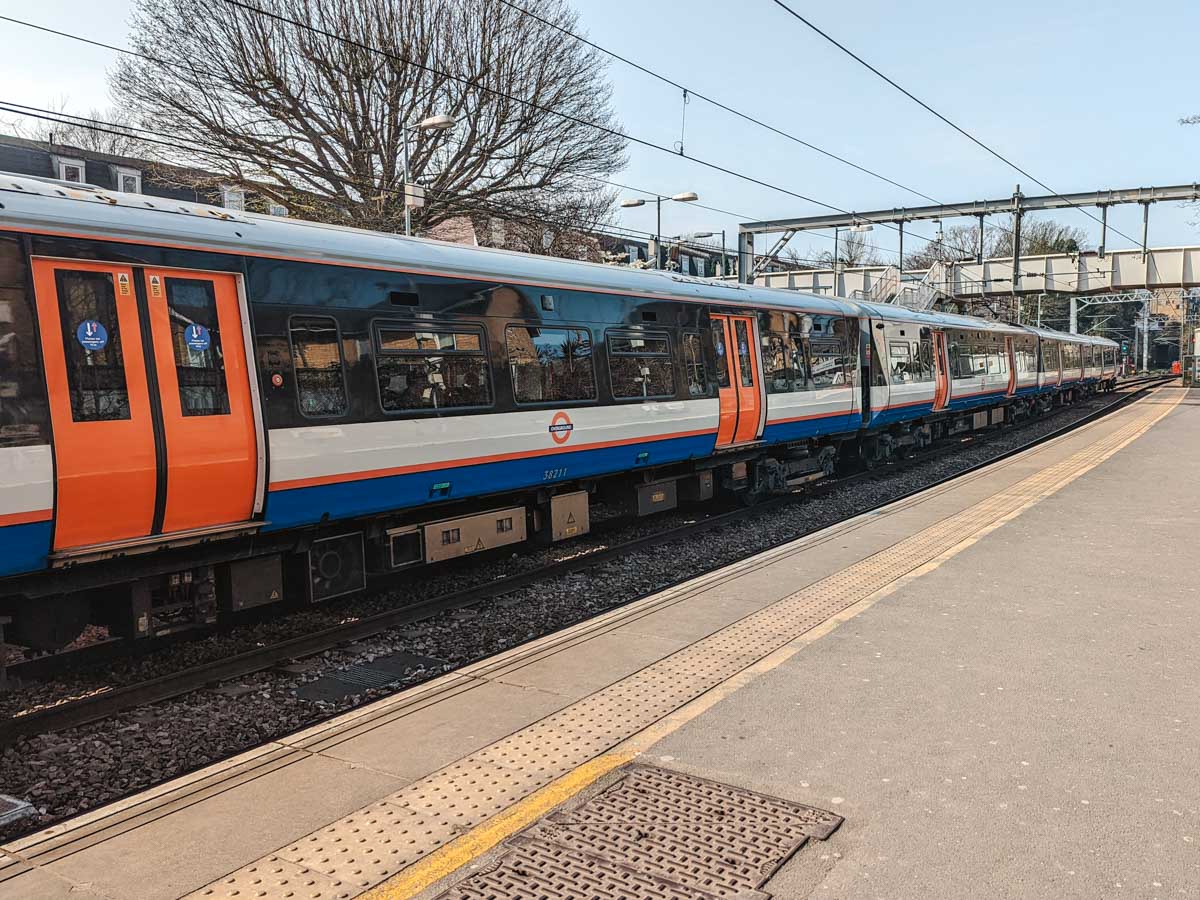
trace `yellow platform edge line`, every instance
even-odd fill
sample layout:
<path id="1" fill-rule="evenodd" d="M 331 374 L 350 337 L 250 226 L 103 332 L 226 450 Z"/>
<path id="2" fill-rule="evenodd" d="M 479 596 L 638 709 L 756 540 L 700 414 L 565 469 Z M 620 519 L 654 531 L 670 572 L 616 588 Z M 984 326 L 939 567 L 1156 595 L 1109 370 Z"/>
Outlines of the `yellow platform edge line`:
<path id="1" fill-rule="evenodd" d="M 799 652 L 802 647 L 817 640 L 911 582 L 931 572 L 1006 523 L 1089 472 L 1142 436 L 1183 402 L 1182 394 L 1105 453 L 1072 471 L 1013 510 L 984 525 L 945 552 L 843 610 L 623 742 L 610 751 L 582 765 L 517 803 L 381 884 L 359 896 L 367 900 L 407 900 L 476 859 L 637 756 L 763 674 L 773 670 Z"/>

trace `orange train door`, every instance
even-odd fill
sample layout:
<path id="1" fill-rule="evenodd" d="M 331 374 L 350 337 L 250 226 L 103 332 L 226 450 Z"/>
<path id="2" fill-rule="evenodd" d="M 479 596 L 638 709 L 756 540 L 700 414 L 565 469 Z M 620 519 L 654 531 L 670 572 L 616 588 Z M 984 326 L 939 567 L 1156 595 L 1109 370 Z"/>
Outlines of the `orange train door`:
<path id="1" fill-rule="evenodd" d="M 52 421 L 56 479 L 54 550 L 66 550 L 140 539 L 243 522 L 251 518 L 257 503 L 259 456 L 241 314 L 234 277 L 226 274 L 162 271 L 96 263 L 37 259 L 32 263 Z"/>
<path id="2" fill-rule="evenodd" d="M 945 408 L 949 400 L 950 388 L 950 382 L 948 369 L 946 340 L 944 332 L 933 331 L 933 349 L 935 372 L 935 390 L 933 410 L 937 411 Z"/>
<path id="3" fill-rule="evenodd" d="M 746 316 L 713 315 L 711 317 L 714 345 L 717 356 L 720 412 L 717 448 L 756 441 L 761 433 L 764 409 L 756 335 L 753 318 Z"/>

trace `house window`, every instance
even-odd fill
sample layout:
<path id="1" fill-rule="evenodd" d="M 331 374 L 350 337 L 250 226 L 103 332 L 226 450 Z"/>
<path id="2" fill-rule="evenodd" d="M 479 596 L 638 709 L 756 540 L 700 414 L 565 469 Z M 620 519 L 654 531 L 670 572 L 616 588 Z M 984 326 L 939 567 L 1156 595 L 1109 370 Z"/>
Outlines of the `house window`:
<path id="1" fill-rule="evenodd" d="M 114 172 L 114 179 L 116 190 L 125 193 L 130 193 L 141 194 L 141 172 L 136 169 L 124 167 L 115 167 Z"/>
<path id="2" fill-rule="evenodd" d="M 224 185 L 221 189 L 222 204 L 225 208 L 238 211 L 244 211 L 245 207 L 245 195 L 242 189 L 234 186 Z"/>
<path id="3" fill-rule="evenodd" d="M 86 168 L 83 160 L 75 159 L 58 158 L 57 162 L 58 178 L 63 181 L 79 183 L 83 183 L 86 179 Z"/>
<path id="4" fill-rule="evenodd" d="M 268 213 L 273 216 L 286 217 L 289 215 L 289 210 L 287 206 L 276 203 L 269 203 L 268 208 Z"/>
<path id="5" fill-rule="evenodd" d="M 625 246 L 629 264 L 637 264 L 639 257 L 638 246 L 630 244 Z"/>

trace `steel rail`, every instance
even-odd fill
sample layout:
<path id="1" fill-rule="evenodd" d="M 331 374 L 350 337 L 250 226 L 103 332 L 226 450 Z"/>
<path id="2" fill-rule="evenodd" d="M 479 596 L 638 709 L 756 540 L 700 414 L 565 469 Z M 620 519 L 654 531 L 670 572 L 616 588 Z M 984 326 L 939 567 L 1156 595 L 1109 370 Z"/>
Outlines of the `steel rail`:
<path id="1" fill-rule="evenodd" d="M 151 679 L 8 718 L 0 725 L 0 746 L 8 745 L 23 737 L 57 732 L 107 719 L 125 711 L 187 694 L 214 684 L 252 675 L 280 664 L 316 654 L 443 613 L 495 599 L 546 579 L 571 574 L 631 553 L 743 520 L 802 499 L 811 499 L 866 480 L 877 480 L 963 450 L 962 441 L 941 445 L 897 463 L 813 484 L 800 491 L 647 535 L 560 562 L 352 621 Z M 1118 385 L 1123 390 L 1113 401 L 1061 427 L 954 473 L 849 514 L 859 515 L 905 499 L 967 475 L 1056 438 L 1118 410 L 1160 384 L 1178 376 L 1153 376 Z M 792 541 L 810 532 L 804 532 L 785 538 Z M 702 573 L 690 573 L 680 580 L 689 580 Z M 640 595 L 630 597 L 626 603 L 640 599 Z M 669 586 L 654 587 L 655 593 Z"/>

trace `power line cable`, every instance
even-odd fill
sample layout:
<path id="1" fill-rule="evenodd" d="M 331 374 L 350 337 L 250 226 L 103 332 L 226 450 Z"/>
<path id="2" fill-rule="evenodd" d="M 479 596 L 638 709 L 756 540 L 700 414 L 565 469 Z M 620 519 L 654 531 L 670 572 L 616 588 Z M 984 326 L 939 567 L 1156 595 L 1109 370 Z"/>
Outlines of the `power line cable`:
<path id="1" fill-rule="evenodd" d="M 793 17 L 927 111 L 994 157 L 1040 186 L 1054 196 L 1065 201 L 1069 205 L 1101 224 L 1106 224 L 1084 208 L 1074 203 L 1023 168 L 1012 161 L 939 112 L 843 44 L 786 4 L 783 0 L 772 0 L 772 2 Z M 1111 229 L 1137 246 L 1137 241 L 1114 227 Z"/>
<path id="2" fill-rule="evenodd" d="M 499 1 L 534 20 L 682 92 L 685 104 L 690 97 L 696 97 L 740 118 L 804 146 L 827 157 L 915 195 L 937 205 L 944 206 L 966 217 L 972 214 L 963 210 L 831 152 L 682 84 L 648 67 L 611 50 L 510 0 Z M 993 227 L 1016 238 L 1015 230 L 997 222 Z M 910 231 L 909 235 L 930 243 L 936 243 L 937 239 Z M 1016 276 L 1017 270 L 1010 261 L 1005 263 L 1012 271 Z M 808 231 L 827 239 L 832 239 L 823 233 Z M 896 231 L 901 231 L 887 223 L 879 223 Z M 884 251 L 901 258 L 898 251 Z"/>
<path id="3" fill-rule="evenodd" d="M 265 18 L 269 18 L 329 39 L 344 43 L 357 49 L 387 58 L 465 85 L 481 92 L 546 113 L 575 124 L 689 161 L 721 173 L 852 217 L 853 212 L 711 161 L 681 152 L 650 140 L 626 133 L 615 128 L 559 111 L 533 100 L 521 97 L 499 89 L 479 84 L 476 80 L 439 69 L 394 52 L 380 48 L 348 36 L 336 34 L 318 26 L 237 0 L 223 0 L 226 4 Z"/>

